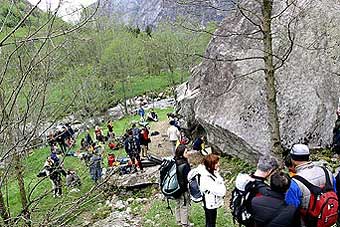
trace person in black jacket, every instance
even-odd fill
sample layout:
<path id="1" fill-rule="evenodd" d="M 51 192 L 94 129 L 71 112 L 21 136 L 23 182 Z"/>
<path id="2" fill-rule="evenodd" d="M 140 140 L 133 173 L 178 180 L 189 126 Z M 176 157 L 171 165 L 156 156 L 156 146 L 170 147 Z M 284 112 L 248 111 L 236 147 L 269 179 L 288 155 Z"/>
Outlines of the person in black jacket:
<path id="1" fill-rule="evenodd" d="M 140 169 L 143 173 L 143 167 L 142 165 L 140 156 L 141 150 L 139 139 L 138 139 L 133 135 L 133 131 L 131 129 L 128 133 L 128 137 L 125 141 L 125 150 L 128 155 L 129 156 L 132 163 L 133 171 L 133 172 L 137 172 L 136 163 L 137 162 Z"/>
<path id="2" fill-rule="evenodd" d="M 282 172 L 275 172 L 271 177 L 270 184 L 270 188 L 265 195 L 259 197 L 255 197 L 252 201 L 252 212 L 255 222 L 255 227 L 296 227 L 300 226 L 298 209 L 291 205 L 287 205 L 285 201 L 285 193 L 289 188 L 291 180 L 288 175 Z"/>
<path id="3" fill-rule="evenodd" d="M 176 199 L 176 221 L 178 225 L 183 227 L 188 226 L 190 226 L 189 219 L 188 221 L 189 209 L 189 199 L 188 189 L 187 184 L 188 186 L 188 180 L 187 178 L 190 171 L 190 166 L 187 159 L 187 150 L 185 145 L 180 144 L 176 149 L 175 154 L 176 168 L 177 177 L 179 185 L 182 190 L 182 194 Z"/>
<path id="4" fill-rule="evenodd" d="M 340 155 L 340 112 L 338 109 L 337 114 L 337 119 L 334 126 L 333 131 L 333 136 L 332 147 L 332 151 L 339 155 Z"/>

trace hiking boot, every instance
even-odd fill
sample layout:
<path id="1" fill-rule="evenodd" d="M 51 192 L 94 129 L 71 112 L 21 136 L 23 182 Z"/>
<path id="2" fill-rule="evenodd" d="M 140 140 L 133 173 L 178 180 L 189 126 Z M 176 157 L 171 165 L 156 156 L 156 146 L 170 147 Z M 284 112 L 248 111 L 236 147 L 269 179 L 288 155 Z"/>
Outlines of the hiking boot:
<path id="1" fill-rule="evenodd" d="M 187 224 L 176 223 L 180 226 L 185 227 L 193 227 L 194 225 L 194 223 L 190 223 L 190 222 Z"/>

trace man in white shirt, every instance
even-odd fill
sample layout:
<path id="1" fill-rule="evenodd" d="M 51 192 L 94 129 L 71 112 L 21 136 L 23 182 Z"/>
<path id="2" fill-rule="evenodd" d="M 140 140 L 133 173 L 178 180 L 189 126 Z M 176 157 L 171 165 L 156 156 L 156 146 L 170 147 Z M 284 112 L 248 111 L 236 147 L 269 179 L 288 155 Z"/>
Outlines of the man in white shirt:
<path id="1" fill-rule="evenodd" d="M 179 141 L 180 133 L 177 127 L 175 127 L 174 123 L 175 123 L 174 121 L 170 121 L 170 126 L 167 131 L 167 134 L 172 147 L 172 154 L 175 155 L 176 145 L 178 139 Z"/>

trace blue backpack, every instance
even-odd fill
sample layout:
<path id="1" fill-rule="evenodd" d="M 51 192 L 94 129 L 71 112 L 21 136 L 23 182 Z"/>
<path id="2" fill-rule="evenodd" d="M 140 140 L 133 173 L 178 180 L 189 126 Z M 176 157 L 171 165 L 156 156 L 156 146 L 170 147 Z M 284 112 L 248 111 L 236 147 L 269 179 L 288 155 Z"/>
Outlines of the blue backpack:
<path id="1" fill-rule="evenodd" d="M 198 173 L 196 173 L 189 177 L 188 178 L 188 184 L 191 201 L 198 203 L 203 201 L 203 194 L 200 190 L 200 179 L 201 175 Z"/>

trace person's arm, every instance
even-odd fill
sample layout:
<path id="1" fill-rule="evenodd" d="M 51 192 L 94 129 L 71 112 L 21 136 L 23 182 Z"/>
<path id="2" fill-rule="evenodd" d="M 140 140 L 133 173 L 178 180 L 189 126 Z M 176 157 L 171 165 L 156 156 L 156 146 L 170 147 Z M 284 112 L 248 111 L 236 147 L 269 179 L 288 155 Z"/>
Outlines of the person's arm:
<path id="1" fill-rule="evenodd" d="M 300 206 L 301 202 L 302 193 L 296 182 L 293 180 L 292 179 L 290 187 L 287 192 L 285 198 L 285 200 L 288 205 L 292 205 L 297 208 Z"/>
<path id="2" fill-rule="evenodd" d="M 180 130 L 179 132 L 178 128 L 176 128 L 176 132 L 177 138 L 180 138 Z"/>
<path id="3" fill-rule="evenodd" d="M 128 141 L 126 140 L 125 139 L 124 146 L 126 153 L 129 153 L 128 148 Z"/>

